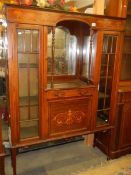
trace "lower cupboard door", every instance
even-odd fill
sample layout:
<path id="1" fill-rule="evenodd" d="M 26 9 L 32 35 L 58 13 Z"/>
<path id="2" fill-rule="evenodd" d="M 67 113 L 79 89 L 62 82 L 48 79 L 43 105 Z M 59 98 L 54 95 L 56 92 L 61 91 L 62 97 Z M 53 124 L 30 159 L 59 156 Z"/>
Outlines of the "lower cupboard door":
<path id="1" fill-rule="evenodd" d="M 71 135 L 75 135 L 79 133 L 83 133 L 90 130 L 91 122 L 91 98 L 84 98 L 80 99 L 65 99 L 52 101 L 48 102 L 48 106 L 49 112 L 48 110 L 49 124 L 49 136 L 62 135 L 66 136 Z"/>

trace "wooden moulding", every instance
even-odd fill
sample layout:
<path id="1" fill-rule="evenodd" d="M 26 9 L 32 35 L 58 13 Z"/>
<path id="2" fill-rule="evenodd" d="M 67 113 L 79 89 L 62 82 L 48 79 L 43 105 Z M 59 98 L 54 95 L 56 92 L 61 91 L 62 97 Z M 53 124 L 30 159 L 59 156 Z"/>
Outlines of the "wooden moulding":
<path id="1" fill-rule="evenodd" d="M 10 5 L 6 5 L 5 8 L 5 14 L 8 22 L 23 23 L 27 24 L 42 25 L 54 26 L 59 22 L 65 20 L 74 20 L 83 22 L 89 24 L 91 27 L 93 22 L 94 24 L 95 22 L 95 28 L 98 29 L 110 30 L 123 31 L 125 28 L 125 20 L 120 18 L 113 18 L 107 17 L 100 15 L 90 15 L 78 13 L 69 12 L 53 10 L 39 8 L 35 7 L 36 8 L 31 8 L 23 6 Z"/>

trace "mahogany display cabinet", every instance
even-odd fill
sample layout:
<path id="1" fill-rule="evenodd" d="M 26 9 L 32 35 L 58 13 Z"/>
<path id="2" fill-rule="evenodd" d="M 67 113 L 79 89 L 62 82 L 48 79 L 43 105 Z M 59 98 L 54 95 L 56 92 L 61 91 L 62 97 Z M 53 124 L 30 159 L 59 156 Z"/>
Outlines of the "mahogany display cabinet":
<path id="1" fill-rule="evenodd" d="M 13 171 L 14 175 L 16 174 L 16 150 L 17 148 L 59 139 L 88 134 L 103 130 L 110 130 L 114 128 L 115 120 L 115 110 L 117 91 L 117 85 L 119 81 L 119 69 L 122 52 L 122 47 L 125 24 L 125 19 L 108 17 L 97 15 L 91 15 L 69 12 L 59 11 L 34 7 L 11 5 L 6 5 L 4 11 L 5 16 L 7 23 L 7 30 L 6 30 L 8 45 L 8 67 L 7 76 L 10 125 L 11 134 L 10 136 Z"/>

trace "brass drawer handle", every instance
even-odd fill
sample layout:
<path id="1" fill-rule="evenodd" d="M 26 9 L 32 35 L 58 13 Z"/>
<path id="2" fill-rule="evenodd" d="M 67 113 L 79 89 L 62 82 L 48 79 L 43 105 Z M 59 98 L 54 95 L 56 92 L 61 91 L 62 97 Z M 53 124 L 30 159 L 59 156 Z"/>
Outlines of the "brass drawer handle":
<path id="1" fill-rule="evenodd" d="M 91 92 L 90 94 L 88 91 L 83 92 L 85 91 L 80 91 L 79 94 L 83 96 L 91 96 Z"/>
<path id="2" fill-rule="evenodd" d="M 55 95 L 57 97 L 64 97 L 65 93 L 63 92 L 56 92 Z"/>

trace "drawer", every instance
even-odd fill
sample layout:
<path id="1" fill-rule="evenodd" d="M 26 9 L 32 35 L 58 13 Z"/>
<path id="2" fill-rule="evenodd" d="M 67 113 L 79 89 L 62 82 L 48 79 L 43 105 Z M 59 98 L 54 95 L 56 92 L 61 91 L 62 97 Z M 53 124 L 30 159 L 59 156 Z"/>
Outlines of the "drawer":
<path id="1" fill-rule="evenodd" d="M 54 91 L 50 90 L 52 91 L 47 91 L 46 93 L 47 99 L 63 98 L 74 97 L 79 97 L 86 96 L 84 97 L 91 96 L 93 93 L 93 89 L 87 89 L 83 88 L 85 89 L 76 89 L 62 90 L 52 90 Z"/>

